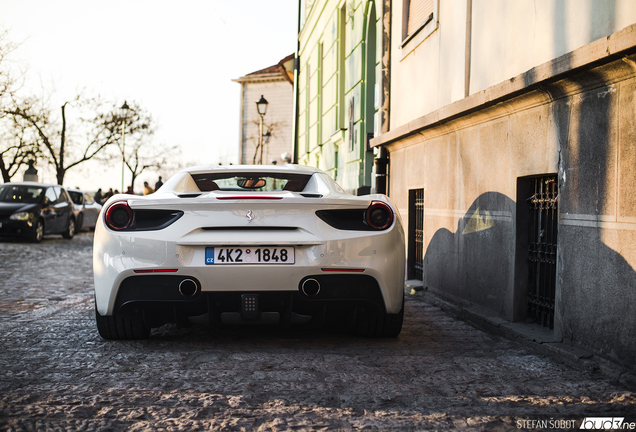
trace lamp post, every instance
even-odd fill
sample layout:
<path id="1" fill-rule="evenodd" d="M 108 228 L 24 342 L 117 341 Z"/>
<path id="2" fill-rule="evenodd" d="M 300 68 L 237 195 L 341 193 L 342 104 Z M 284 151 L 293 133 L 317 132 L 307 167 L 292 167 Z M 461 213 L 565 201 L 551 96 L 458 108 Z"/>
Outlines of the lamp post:
<path id="1" fill-rule="evenodd" d="M 267 146 L 270 140 L 271 136 L 271 132 L 269 131 L 263 135 L 263 147 Z M 265 152 L 267 158 L 268 153 L 269 152 Z"/>
<path id="2" fill-rule="evenodd" d="M 122 180 L 121 193 L 124 193 L 125 189 L 124 188 L 124 183 L 125 161 L 125 132 L 127 115 L 130 108 L 125 101 L 120 110 L 120 115 L 123 119 L 122 132 Z"/>
<path id="3" fill-rule="evenodd" d="M 263 165 L 262 164 L 263 158 L 264 134 L 263 136 L 263 125 L 264 117 L 266 113 L 268 105 L 268 101 L 261 95 L 260 100 L 256 102 L 257 107 L 257 111 L 260 117 L 259 130 L 259 141 L 260 153 L 259 164 Z M 269 137 L 266 139 L 269 140 Z"/>

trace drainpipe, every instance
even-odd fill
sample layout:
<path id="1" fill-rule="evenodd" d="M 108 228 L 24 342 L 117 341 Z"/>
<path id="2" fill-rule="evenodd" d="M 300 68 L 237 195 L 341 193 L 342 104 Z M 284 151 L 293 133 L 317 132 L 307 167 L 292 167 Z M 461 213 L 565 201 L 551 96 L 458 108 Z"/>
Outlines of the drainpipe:
<path id="1" fill-rule="evenodd" d="M 465 51 L 465 66 L 464 89 L 465 97 L 468 97 L 470 94 L 470 74 L 471 70 L 472 30 L 472 0 L 467 0 L 466 7 L 466 28 Z"/>
<path id="2" fill-rule="evenodd" d="M 300 43 L 299 39 L 301 28 L 301 6 L 303 0 L 299 0 L 298 3 L 297 37 L 296 50 L 294 60 L 294 92 L 293 115 L 294 119 L 293 122 L 293 129 L 292 133 L 293 139 L 293 158 L 292 163 L 297 164 L 298 162 L 298 115 L 299 93 L 299 89 L 298 85 L 299 81 L 299 76 L 300 62 L 299 55 Z"/>
<path id="3" fill-rule="evenodd" d="M 384 0 L 382 3 L 382 29 L 381 82 L 379 119 L 380 123 L 380 134 L 389 132 L 390 90 L 391 38 L 391 0 Z M 388 163 L 389 165 L 388 153 L 385 147 L 381 146 L 375 160 L 375 192 L 379 194 L 387 194 L 388 190 Z"/>
<path id="4" fill-rule="evenodd" d="M 379 152 L 375 160 L 376 174 L 375 183 L 376 193 L 387 195 L 387 168 L 389 161 L 388 156 L 388 152 L 384 146 L 379 147 Z"/>

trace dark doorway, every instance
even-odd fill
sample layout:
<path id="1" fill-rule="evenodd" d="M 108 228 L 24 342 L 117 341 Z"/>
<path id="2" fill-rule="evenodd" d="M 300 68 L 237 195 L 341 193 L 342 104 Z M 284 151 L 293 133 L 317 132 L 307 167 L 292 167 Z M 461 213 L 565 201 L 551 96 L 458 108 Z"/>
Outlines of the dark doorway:
<path id="1" fill-rule="evenodd" d="M 539 177 L 520 179 L 519 186 L 519 191 L 526 190 L 524 201 L 518 199 L 518 210 L 522 213 L 517 221 L 523 225 L 518 227 L 518 231 L 526 231 L 527 253 L 527 275 L 526 322 L 535 322 L 545 327 L 553 328 L 554 324 L 558 227 L 558 202 L 559 196 L 557 178 L 554 174 Z"/>

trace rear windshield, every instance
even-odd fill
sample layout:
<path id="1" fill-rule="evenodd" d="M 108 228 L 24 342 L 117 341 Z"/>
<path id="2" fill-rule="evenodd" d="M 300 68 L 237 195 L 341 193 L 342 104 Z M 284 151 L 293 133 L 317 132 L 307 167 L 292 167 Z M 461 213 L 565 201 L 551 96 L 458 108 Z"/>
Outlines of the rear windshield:
<path id="1" fill-rule="evenodd" d="M 192 174 L 192 177 L 201 191 L 206 192 L 218 190 L 223 191 L 281 191 L 302 192 L 312 175 L 301 174 L 279 173 L 255 173 L 251 172 L 247 173 L 233 172 L 235 173 L 214 173 Z"/>
<path id="2" fill-rule="evenodd" d="M 68 192 L 74 204 L 76 204 L 81 205 L 82 203 L 83 194 L 81 192 L 77 192 L 69 190 Z"/>
<path id="3" fill-rule="evenodd" d="M 13 203 L 13 202 L 22 203 L 35 203 L 39 202 L 43 192 L 43 188 L 41 187 L 20 185 L 12 186 L 5 185 L 5 186 L 0 187 L 0 202 Z"/>

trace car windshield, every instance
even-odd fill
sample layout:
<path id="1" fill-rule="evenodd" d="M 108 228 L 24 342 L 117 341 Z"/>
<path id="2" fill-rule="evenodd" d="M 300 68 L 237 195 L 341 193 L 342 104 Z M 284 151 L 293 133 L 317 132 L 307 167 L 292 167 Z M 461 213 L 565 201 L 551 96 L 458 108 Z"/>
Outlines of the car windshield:
<path id="1" fill-rule="evenodd" d="M 36 203 L 40 201 L 44 188 L 33 186 L 5 186 L 0 187 L 0 202 L 5 202 L 10 203 L 14 202 L 21 203 Z"/>
<path id="2" fill-rule="evenodd" d="M 42 195 L 44 188 L 35 186 L 17 185 L 5 185 L 0 188 L 0 202 L 11 203 L 37 203 Z"/>
<path id="3" fill-rule="evenodd" d="M 238 172 L 232 173 L 214 173 L 192 174 L 192 177 L 201 191 L 206 192 L 218 190 L 223 191 L 284 191 L 299 192 L 303 191 L 311 176 L 304 174 L 276 173 Z"/>

